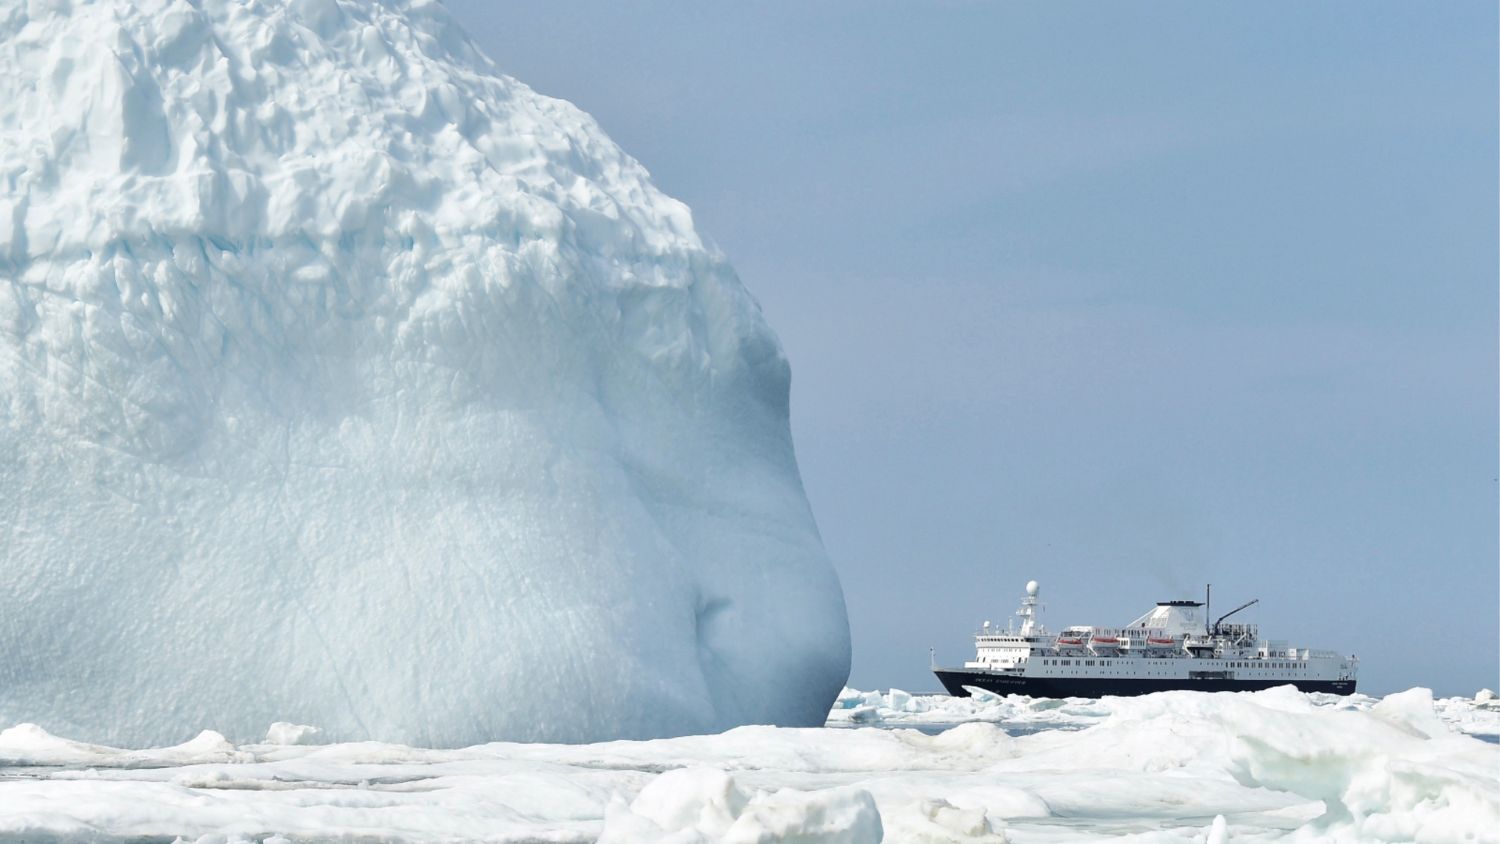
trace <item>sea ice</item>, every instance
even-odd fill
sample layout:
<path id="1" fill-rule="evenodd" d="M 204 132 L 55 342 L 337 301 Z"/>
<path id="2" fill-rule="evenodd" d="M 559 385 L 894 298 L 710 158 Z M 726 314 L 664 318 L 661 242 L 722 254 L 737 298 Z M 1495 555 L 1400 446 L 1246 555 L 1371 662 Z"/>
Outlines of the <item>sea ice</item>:
<path id="1" fill-rule="evenodd" d="M 896 696 L 904 705 L 969 719 L 936 735 L 900 727 L 785 728 L 743 727 L 715 735 L 574 745 L 496 743 L 444 751 L 370 742 L 314 746 L 256 745 L 233 747 L 211 733 L 192 745 L 152 750 L 120 750 L 68 741 L 27 725 L 0 732 L 0 839 L 200 839 L 260 841 L 274 834 L 293 842 L 358 840 L 407 841 L 697 842 L 716 841 L 894 842 L 1019 844 L 1116 840 L 1139 842 L 1500 842 L 1500 748 L 1453 729 L 1474 719 L 1442 716 L 1426 690 L 1346 701 L 1284 688 L 1245 694 L 1170 693 L 1093 701 L 1086 727 L 1071 703 L 997 697 L 982 711 L 943 696 Z M 1037 730 L 1040 712 L 1060 713 L 1050 729 Z M 1446 708 L 1479 707 L 1472 699 L 1452 698 Z M 993 718 L 998 706 L 1025 719 Z M 849 690 L 844 698 L 888 697 Z"/>
<path id="2" fill-rule="evenodd" d="M 971 697 L 963 698 L 940 695 L 912 695 L 896 688 L 884 693 L 845 688 L 837 697 L 827 720 L 828 726 L 869 726 L 933 728 L 975 721 L 998 723 L 1010 730 L 1029 731 L 1039 729 L 1077 729 L 1103 722 L 1116 712 L 1115 699 L 1068 698 L 1064 699 L 1034 698 L 1018 695 L 1001 696 L 979 688 L 970 688 Z M 1468 735 L 1500 738 L 1500 704 L 1481 693 L 1473 699 L 1454 697 L 1430 700 L 1430 709 L 1452 730 Z M 1369 711 L 1382 701 L 1364 694 L 1342 695 L 1314 693 L 1301 696 L 1316 707 L 1341 710 Z"/>
<path id="3" fill-rule="evenodd" d="M 881 841 L 884 833 L 876 804 L 868 792 L 851 788 L 834 788 L 812 793 L 789 789 L 747 795 L 727 772 L 710 768 L 683 768 L 664 772 L 645 786 L 627 808 L 617 801 L 609 806 L 599 844 L 646 844 L 651 841 L 675 844 L 752 844 L 778 842 L 789 844 L 864 844 Z"/>
<path id="4" fill-rule="evenodd" d="M 318 725 L 327 741 L 371 739 L 450 747 L 498 738 L 575 741 L 715 731 L 745 723 L 818 724 L 847 675 L 849 640 L 843 600 L 800 484 L 788 426 L 789 369 L 777 340 L 722 255 L 699 238 L 687 207 L 670 198 L 581 111 L 499 74 L 434 0 L 44 1 L 0 5 L 0 571 L 0 723 L 34 722 L 57 734 L 124 745 L 172 744 L 209 725 L 240 743 L 258 738 L 272 721 Z"/>
<path id="5" fill-rule="evenodd" d="M 298 725 L 285 722 L 276 722 L 268 729 L 265 741 L 268 744 L 291 745 L 298 745 L 319 743 L 321 731 L 317 728 L 309 725 Z"/>

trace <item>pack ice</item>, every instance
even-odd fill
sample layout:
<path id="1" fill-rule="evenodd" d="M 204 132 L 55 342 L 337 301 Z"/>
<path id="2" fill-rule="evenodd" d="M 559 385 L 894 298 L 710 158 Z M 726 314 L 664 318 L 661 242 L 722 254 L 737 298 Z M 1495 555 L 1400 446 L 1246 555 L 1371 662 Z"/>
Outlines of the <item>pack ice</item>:
<path id="1" fill-rule="evenodd" d="M 276 725 L 260 743 L 236 745 L 209 731 L 177 747 L 122 749 L 71 741 L 26 723 L 0 731 L 0 837 L 7 841 L 176 841 L 209 844 L 372 841 L 591 844 L 1049 844 L 1109 841 L 1136 844 L 1363 844 L 1369 842 L 1498 844 L 1500 831 L 1500 747 L 1477 738 L 1500 732 L 1500 707 L 1484 698 L 1436 700 L 1422 687 L 1378 698 L 1304 694 L 1286 686 L 1250 693 L 1163 692 L 1137 698 L 1038 699 L 981 692 L 969 699 L 846 690 L 824 730 L 747 726 L 716 735 L 567 745 L 502 743 L 438 750 L 371 742 L 326 745 L 293 724 Z"/>
<path id="2" fill-rule="evenodd" d="M 697 236 L 687 207 L 663 195 L 585 113 L 499 74 L 434 1 L 35 0 L 0 5 L 0 650 L 0 723 L 30 722 L 79 739 L 134 745 L 181 742 L 205 726 L 246 741 L 276 722 L 317 725 L 327 740 L 375 739 L 447 747 L 497 738 L 572 741 L 713 731 L 745 723 L 820 724 L 848 673 L 848 632 L 842 597 L 801 488 L 788 427 L 789 368 L 778 343 L 724 258 Z"/>

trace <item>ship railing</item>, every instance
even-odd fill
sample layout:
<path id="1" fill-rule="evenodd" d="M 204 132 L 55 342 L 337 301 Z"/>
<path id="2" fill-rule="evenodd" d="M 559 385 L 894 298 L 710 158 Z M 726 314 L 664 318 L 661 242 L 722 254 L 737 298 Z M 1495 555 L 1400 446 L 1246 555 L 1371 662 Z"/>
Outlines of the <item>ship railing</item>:
<path id="1" fill-rule="evenodd" d="M 992 634 L 979 633 L 975 635 L 976 648 L 1025 651 L 1050 650 L 1054 645 L 1053 637 L 1023 637 L 1017 634 Z"/>

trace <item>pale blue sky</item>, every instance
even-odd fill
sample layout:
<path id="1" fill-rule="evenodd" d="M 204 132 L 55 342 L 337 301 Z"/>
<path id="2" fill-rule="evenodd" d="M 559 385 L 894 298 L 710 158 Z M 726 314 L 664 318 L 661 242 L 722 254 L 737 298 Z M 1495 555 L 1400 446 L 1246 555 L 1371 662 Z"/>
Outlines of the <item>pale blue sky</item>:
<path id="1" fill-rule="evenodd" d="M 700 231 L 724 248 L 781 338 L 793 365 L 792 423 L 805 484 L 847 595 L 855 650 L 851 685 L 932 689 L 927 647 L 949 664 L 967 658 L 978 622 L 1006 619 L 1028 578 L 1041 580 L 1050 623 L 1125 623 L 1159 599 L 1196 596 L 1210 579 L 1223 608 L 1259 596 L 1253 616 L 1271 636 L 1360 654 L 1362 687 L 1377 694 L 1421 683 L 1449 695 L 1500 685 L 1497 412 L 1497 11 L 1494 3 L 1005 3 L 786 2 L 745 4 L 449 0 L 449 6 L 502 68 L 542 92 L 577 102 L 694 212 Z"/>

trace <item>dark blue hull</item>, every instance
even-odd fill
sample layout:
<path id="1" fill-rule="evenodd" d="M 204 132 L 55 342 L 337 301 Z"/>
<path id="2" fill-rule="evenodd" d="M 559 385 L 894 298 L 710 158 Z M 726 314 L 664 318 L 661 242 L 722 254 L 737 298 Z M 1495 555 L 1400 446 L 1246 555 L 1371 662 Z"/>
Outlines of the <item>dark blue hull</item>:
<path id="1" fill-rule="evenodd" d="M 1168 690 L 1186 690 L 1206 692 L 1254 691 L 1290 684 L 1305 692 L 1319 692 L 1346 695 L 1354 693 L 1356 684 L 1354 680 L 1317 681 L 1307 680 L 1252 680 L 1221 678 L 1168 679 L 1164 678 L 1048 678 L 1016 676 L 955 669 L 934 672 L 947 691 L 953 696 L 966 697 L 971 695 L 963 686 L 970 686 L 1003 695 L 1014 694 L 1048 698 L 1122 696 L 1135 696 Z"/>

